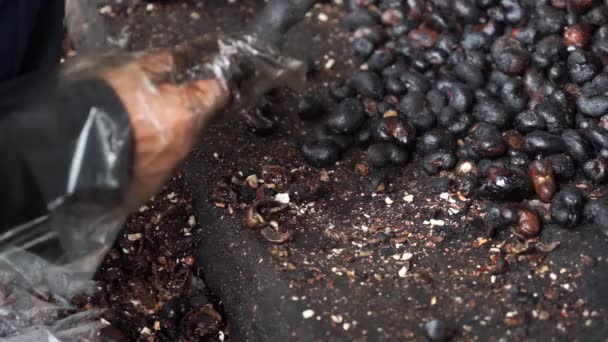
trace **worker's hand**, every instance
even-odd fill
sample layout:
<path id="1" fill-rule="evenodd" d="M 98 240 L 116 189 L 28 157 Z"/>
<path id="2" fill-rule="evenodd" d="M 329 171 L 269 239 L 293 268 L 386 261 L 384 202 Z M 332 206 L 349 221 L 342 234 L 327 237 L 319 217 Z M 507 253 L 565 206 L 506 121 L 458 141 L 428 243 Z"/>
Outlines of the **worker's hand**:
<path id="1" fill-rule="evenodd" d="M 229 92 L 223 80 L 212 78 L 189 83 L 176 84 L 171 81 L 180 65 L 183 54 L 179 52 L 159 51 L 138 56 L 129 62 L 110 67 L 102 72 L 102 76 L 118 94 L 128 112 L 133 130 L 135 149 L 134 179 L 128 197 L 138 202 L 145 201 L 160 188 L 171 174 L 178 163 L 188 154 L 199 132 L 219 109 L 227 104 L 229 97 Z"/>

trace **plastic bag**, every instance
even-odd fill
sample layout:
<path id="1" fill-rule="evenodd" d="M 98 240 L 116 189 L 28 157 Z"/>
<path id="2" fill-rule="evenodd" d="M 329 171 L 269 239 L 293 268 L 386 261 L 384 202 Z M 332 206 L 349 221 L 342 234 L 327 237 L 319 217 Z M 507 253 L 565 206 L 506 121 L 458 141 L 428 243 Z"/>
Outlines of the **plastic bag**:
<path id="1" fill-rule="evenodd" d="M 100 14 L 95 2 L 80 0 L 66 0 L 65 25 L 67 29 L 68 37 L 77 51 L 86 53 L 105 52 L 111 47 L 108 43 L 108 31 L 102 16 Z"/>
<path id="2" fill-rule="evenodd" d="M 93 290 L 93 276 L 117 237 L 128 214 L 147 198 L 139 198 L 132 190 L 134 179 L 132 166 L 139 153 L 133 151 L 132 140 L 134 135 L 131 125 L 115 114 L 93 106 L 85 109 L 87 114 L 72 145 L 66 174 L 48 175 L 39 180 L 40 191 L 46 199 L 47 215 L 0 233 L 0 337 L 10 341 L 50 341 L 95 340 L 101 326 L 100 317 L 103 311 L 95 310 L 78 313 L 69 303 L 71 297 Z M 296 88 L 305 80 L 305 67 L 303 62 L 283 57 L 276 49 L 250 35 L 240 39 L 220 39 L 217 53 L 205 64 L 199 57 L 184 63 L 171 59 L 169 83 L 177 83 L 210 78 L 218 81 L 230 93 L 238 106 L 246 106 L 254 102 L 255 98 L 271 88 L 286 85 Z M 157 74 L 130 62 L 143 58 L 143 54 L 127 55 L 121 54 L 80 60 L 66 65 L 59 75 L 59 86 L 77 84 L 78 80 L 123 66 L 119 73 L 134 73 L 128 77 L 141 77 L 144 96 L 133 89 L 135 105 L 140 106 L 142 120 L 149 120 L 152 128 L 159 115 L 146 100 L 160 88 L 154 86 Z M 161 126 L 152 137 L 162 142 L 169 139 Z M 213 98 L 202 104 L 214 109 Z M 159 159 L 153 155 L 150 160 Z"/>

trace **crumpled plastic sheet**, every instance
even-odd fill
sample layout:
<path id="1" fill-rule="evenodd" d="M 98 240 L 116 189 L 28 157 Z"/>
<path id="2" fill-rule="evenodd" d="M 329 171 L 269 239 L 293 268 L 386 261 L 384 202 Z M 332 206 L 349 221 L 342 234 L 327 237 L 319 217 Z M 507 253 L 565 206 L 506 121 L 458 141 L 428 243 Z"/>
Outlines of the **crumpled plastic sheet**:
<path id="1" fill-rule="evenodd" d="M 106 52 L 111 46 L 108 41 L 109 37 L 107 28 L 102 16 L 99 12 L 96 2 L 83 0 L 66 0 L 66 9 L 65 22 L 68 33 L 68 37 L 76 49 L 80 53 L 91 53 Z"/>
<path id="2" fill-rule="evenodd" d="M 102 325 L 100 320 L 103 310 L 97 309 L 81 312 L 75 312 L 69 302 L 70 295 L 63 297 L 61 293 L 71 294 L 82 293 L 91 288 L 92 283 L 80 274 L 71 274 L 65 269 L 52 264 L 45 260 L 31 253 L 16 250 L 13 254 L 2 256 L 3 269 L 0 275 L 2 286 L 0 305 L 0 333 L 5 337 L 0 340 L 5 341 L 94 341 L 98 340 L 97 334 Z M 65 288 L 59 287 L 66 284 Z"/>
<path id="3" fill-rule="evenodd" d="M 134 203 L 126 196 L 129 183 L 125 180 L 124 167 L 119 167 L 127 152 L 129 129 L 111 121 L 108 115 L 92 108 L 80 134 L 74 153 L 64 196 L 47 203 L 49 215 L 0 233 L 0 341 L 99 341 L 99 331 L 103 326 L 101 319 L 104 310 L 98 309 L 78 313 L 69 301 L 73 296 L 95 291 L 94 274 L 117 237 Z M 252 105 L 257 97 L 274 87 L 289 86 L 296 89 L 304 84 L 306 69 L 301 61 L 283 57 L 277 50 L 252 36 L 245 36 L 240 39 L 224 38 L 218 42 L 218 52 L 204 68 L 223 81 L 230 90 L 238 106 Z M 123 197 L 96 198 L 96 191 L 103 195 L 122 191 Z M 83 165 L 95 166 L 95 179 L 91 179 Z M 62 77 L 76 77 L 79 73 L 76 68 L 68 72 L 61 72 Z M 94 66 L 99 60 L 92 59 L 82 62 L 83 66 Z"/>

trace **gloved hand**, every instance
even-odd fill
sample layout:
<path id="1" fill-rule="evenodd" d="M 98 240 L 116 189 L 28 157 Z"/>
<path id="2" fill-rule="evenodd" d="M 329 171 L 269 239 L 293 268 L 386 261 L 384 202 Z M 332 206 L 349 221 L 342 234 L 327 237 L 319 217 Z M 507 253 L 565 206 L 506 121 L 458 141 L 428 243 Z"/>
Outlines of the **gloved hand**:
<path id="1" fill-rule="evenodd" d="M 110 246 L 125 216 L 147 200 L 162 186 L 179 162 L 187 155 L 199 132 L 221 108 L 232 101 L 237 107 L 253 103 L 259 92 L 297 80 L 305 80 L 303 64 L 262 48 L 253 39 L 225 40 L 216 52 L 195 51 L 194 47 L 135 54 L 114 54 L 76 59 L 64 65 L 57 74 L 41 75 L 5 88 L 5 107 L 7 113 L 2 126 L 3 164 L 12 166 L 3 170 L 6 174 L 4 186 L 6 196 L 0 197 L 5 219 L 0 226 L 9 229 L 25 222 L 36 222 L 40 219 L 46 220 L 44 229 L 62 237 L 61 245 L 72 255 L 90 254 L 93 247 L 102 252 Z M 40 234 L 29 229 L 26 235 L 19 233 L 19 241 L 0 241 L 0 251 L 3 244 L 23 246 Z M 16 99 L 10 98 L 7 94 L 21 94 Z M 23 136 L 37 138 L 24 141 Z M 18 149 L 10 148 L 17 143 Z"/>
<path id="2" fill-rule="evenodd" d="M 192 47 L 179 47 L 173 50 L 150 52 L 136 56 L 126 63 L 113 64 L 101 72 L 102 76 L 118 94 L 129 115 L 134 135 L 135 147 L 135 163 L 133 184 L 127 197 L 137 202 L 144 202 L 159 189 L 178 163 L 187 155 L 199 131 L 206 126 L 215 113 L 234 99 L 237 106 L 249 106 L 262 94 L 273 87 L 286 86 L 296 89 L 303 85 L 306 77 L 306 66 L 300 61 L 284 57 L 276 50 L 251 36 L 245 36 L 242 40 L 232 39 L 220 41 L 218 53 L 199 70 L 209 76 L 205 79 L 178 84 L 175 80 L 183 77 L 184 73 L 201 63 L 203 57 L 199 56 L 199 61 L 193 59 Z"/>
<path id="3" fill-rule="evenodd" d="M 132 201 L 143 202 L 155 193 L 169 177 L 176 166 L 189 152 L 200 130 L 205 127 L 215 113 L 229 102 L 230 92 L 224 79 L 212 78 L 178 84 L 174 82 L 175 74 L 188 64 L 186 52 L 178 50 L 172 51 L 165 50 L 146 53 L 138 56 L 127 62 L 112 66 L 102 71 L 101 75 L 116 92 L 128 113 L 133 132 L 135 153 L 133 181 L 127 197 Z"/>

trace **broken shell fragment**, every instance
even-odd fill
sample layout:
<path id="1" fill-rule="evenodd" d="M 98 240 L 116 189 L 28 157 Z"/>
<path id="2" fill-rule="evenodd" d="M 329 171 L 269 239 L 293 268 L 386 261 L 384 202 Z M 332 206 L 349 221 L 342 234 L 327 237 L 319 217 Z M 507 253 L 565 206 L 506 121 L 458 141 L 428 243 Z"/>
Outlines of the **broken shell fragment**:
<path id="1" fill-rule="evenodd" d="M 271 242 L 281 244 L 286 242 L 290 239 L 291 235 L 289 232 L 280 232 L 272 228 L 267 226 L 261 230 L 261 234 L 263 235 L 265 239 Z"/>
<path id="2" fill-rule="evenodd" d="M 285 209 L 289 206 L 273 200 L 263 200 L 254 203 L 253 205 L 248 208 L 245 214 L 245 222 L 248 227 L 254 230 L 259 230 L 265 227 L 269 224 L 266 217 Z"/>
<path id="3" fill-rule="evenodd" d="M 259 230 L 266 226 L 267 224 L 266 220 L 263 217 L 257 210 L 255 204 L 247 209 L 245 216 L 245 221 L 247 226 L 252 229 L 255 230 Z"/>

